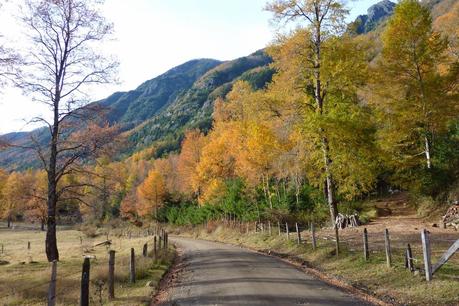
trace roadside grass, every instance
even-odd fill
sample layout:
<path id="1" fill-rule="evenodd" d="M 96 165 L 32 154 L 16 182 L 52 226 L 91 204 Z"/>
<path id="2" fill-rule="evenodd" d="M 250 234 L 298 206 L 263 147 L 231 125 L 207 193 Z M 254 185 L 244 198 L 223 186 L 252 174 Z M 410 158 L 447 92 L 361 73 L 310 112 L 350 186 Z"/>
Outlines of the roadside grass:
<path id="1" fill-rule="evenodd" d="M 150 257 L 141 257 L 143 244 L 147 242 L 151 251 L 153 237 L 136 237 L 130 238 L 112 235 L 108 236 L 112 242 L 111 249 L 116 251 L 115 278 L 115 297 L 114 301 L 108 301 L 107 283 L 108 273 L 108 250 L 105 246 L 93 247 L 97 243 L 106 240 L 105 235 L 88 238 L 82 232 L 75 230 L 60 230 L 58 234 L 58 245 L 60 253 L 60 260 L 57 266 L 57 305 L 78 305 L 80 294 L 81 270 L 84 254 L 90 255 L 94 257 L 91 261 L 90 282 L 90 305 L 149 305 L 160 281 L 165 272 L 172 263 L 176 251 L 171 246 L 167 253 L 163 251 L 156 261 Z M 0 254 L 0 261 L 9 262 L 0 266 L 0 305 L 45 305 L 50 277 L 50 265 L 47 261 L 44 250 L 45 233 L 33 230 L 17 230 L 0 229 L 0 244 L 3 244 L 4 252 Z M 135 248 L 136 256 L 136 274 L 137 280 L 135 284 L 129 284 L 129 257 L 131 248 Z M 27 244 L 30 240 L 31 250 L 27 250 Z M 82 236 L 83 244 L 79 243 Z"/>
<path id="2" fill-rule="evenodd" d="M 371 250 L 369 261 L 363 260 L 363 251 L 343 243 L 340 248 L 340 256 L 335 256 L 334 242 L 330 241 L 318 240 L 318 248 L 314 251 L 307 236 L 305 244 L 297 245 L 296 236 L 292 234 L 288 242 L 284 233 L 280 237 L 275 232 L 271 237 L 266 233 L 242 233 L 238 230 L 221 226 L 217 226 L 214 230 L 199 228 L 192 230 L 188 229 L 184 231 L 179 230 L 175 233 L 185 236 L 229 243 L 248 247 L 257 250 L 274 252 L 281 256 L 287 255 L 291 258 L 296 258 L 306 262 L 310 266 L 327 275 L 351 285 L 391 303 L 406 305 L 459 305 L 459 256 L 454 257 L 435 274 L 432 282 L 426 282 L 422 272 L 415 275 L 404 268 L 404 257 L 402 249 L 392 248 L 392 267 L 387 267 L 385 252 L 381 250 Z M 413 246 L 413 256 L 422 259 L 414 263 L 417 268 L 423 268 L 421 247 Z M 433 261 L 437 260 L 444 249 L 437 248 L 433 244 Z"/>

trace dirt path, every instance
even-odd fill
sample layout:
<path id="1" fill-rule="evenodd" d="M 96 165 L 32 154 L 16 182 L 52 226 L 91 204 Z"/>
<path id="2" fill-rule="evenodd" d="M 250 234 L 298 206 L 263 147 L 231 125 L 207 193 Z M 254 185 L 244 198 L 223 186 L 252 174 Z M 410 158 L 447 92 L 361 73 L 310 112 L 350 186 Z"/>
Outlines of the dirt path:
<path id="1" fill-rule="evenodd" d="M 173 241 L 180 249 L 183 255 L 181 264 L 182 268 L 177 282 L 169 289 L 163 302 L 159 302 L 158 305 L 294 305 L 369 305 L 311 276 L 276 258 L 262 255 L 239 247 L 205 241 L 173 237 Z"/>

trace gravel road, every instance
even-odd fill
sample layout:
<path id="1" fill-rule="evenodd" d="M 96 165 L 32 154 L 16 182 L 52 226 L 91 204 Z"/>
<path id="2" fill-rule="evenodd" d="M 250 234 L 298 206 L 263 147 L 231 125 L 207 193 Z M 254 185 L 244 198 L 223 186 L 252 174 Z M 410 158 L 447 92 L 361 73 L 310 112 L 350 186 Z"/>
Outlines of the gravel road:
<path id="1" fill-rule="evenodd" d="M 178 246 L 182 254 L 182 260 L 180 272 L 176 283 L 169 288 L 165 300 L 158 305 L 297 305 L 369 305 L 354 297 L 315 278 L 276 258 L 256 253 L 239 247 L 212 242 L 174 237 L 170 239 Z"/>

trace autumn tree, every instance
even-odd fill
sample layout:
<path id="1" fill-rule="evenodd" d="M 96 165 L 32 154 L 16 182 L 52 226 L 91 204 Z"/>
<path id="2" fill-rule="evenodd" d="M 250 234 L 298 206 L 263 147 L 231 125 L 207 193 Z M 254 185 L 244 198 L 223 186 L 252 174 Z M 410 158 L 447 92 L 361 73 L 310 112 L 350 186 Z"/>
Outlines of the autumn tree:
<path id="1" fill-rule="evenodd" d="M 441 32 L 448 37 L 448 49 L 451 55 L 457 60 L 459 60 L 459 2 L 457 2 L 452 6 L 451 10 L 436 19 L 434 23 L 434 29 Z"/>
<path id="2" fill-rule="evenodd" d="M 52 114 L 51 119 L 43 118 L 34 118 L 33 122 L 44 124 L 47 128 L 48 135 L 44 136 L 48 141 L 36 138 L 32 139 L 32 146 L 42 163 L 48 178 L 48 191 L 47 202 L 48 210 L 46 244 L 46 253 L 49 261 L 59 260 L 56 236 L 56 205 L 64 193 L 71 197 L 64 200 L 72 200 L 78 198 L 77 194 L 71 195 L 72 186 L 58 187 L 60 180 L 67 174 L 78 171 L 75 166 L 78 162 L 88 158 L 105 144 L 113 139 L 113 131 L 106 131 L 95 124 L 99 118 L 100 112 L 96 104 L 86 105 L 87 99 L 86 94 L 91 85 L 111 82 L 117 63 L 110 58 L 105 57 L 96 49 L 97 45 L 112 33 L 112 27 L 99 12 L 98 5 L 102 1 L 72 0 L 29 0 L 26 4 L 22 19 L 33 47 L 27 49 L 23 57 L 25 64 L 19 74 L 18 85 L 31 95 L 35 100 L 48 106 Z"/>
<path id="3" fill-rule="evenodd" d="M 23 183 L 23 178 L 21 174 L 17 172 L 12 172 L 8 177 L 2 189 L 2 193 L 0 205 L 0 217 L 1 217 L 7 220 L 7 226 L 10 227 L 12 221 L 14 221 L 19 212 L 21 212 L 25 206 L 26 197 L 24 195 L 24 190 L 25 186 Z"/>
<path id="4" fill-rule="evenodd" d="M 202 188 L 199 183 L 196 169 L 201 157 L 201 152 L 205 142 L 205 137 L 200 131 L 196 130 L 186 131 L 177 163 L 177 168 L 179 175 L 178 179 L 179 181 L 180 191 L 185 194 L 194 194 L 199 196 Z"/>
<path id="5" fill-rule="evenodd" d="M 0 169 L 0 207 L 6 206 L 6 204 L 4 202 L 4 189 L 6 185 L 8 178 L 8 173 L 2 169 Z"/>
<path id="6" fill-rule="evenodd" d="M 331 143 L 334 138 L 333 133 L 340 131 L 340 125 L 345 124 L 352 129 L 346 119 L 351 119 L 354 110 L 364 115 L 358 105 L 358 99 L 356 95 L 356 87 L 361 84 L 366 61 L 362 48 L 347 40 L 342 44 L 339 35 L 344 31 L 344 24 L 347 11 L 340 0 L 276 0 L 267 5 L 267 9 L 274 14 L 274 20 L 278 22 L 302 21 L 307 23 L 307 27 L 297 32 L 294 36 L 283 41 L 280 48 L 273 52 L 280 75 L 277 79 L 278 86 L 286 86 L 291 89 L 277 90 L 284 93 L 285 99 L 296 99 L 301 106 L 304 116 L 303 129 L 310 145 L 309 151 L 311 155 L 310 168 L 311 177 L 320 180 L 316 184 L 323 186 L 330 211 L 331 220 L 333 224 L 337 213 L 336 195 L 338 174 L 346 165 L 339 153 L 344 153 L 348 150 L 347 156 L 352 157 L 350 152 L 352 143 L 347 143 L 336 136 L 335 148 L 341 149 L 332 153 Z M 353 139 L 354 143 L 365 144 L 365 139 L 358 137 Z M 358 180 L 355 176 L 349 183 L 355 187 L 359 185 Z M 360 170 L 364 169 L 357 159 L 353 159 Z M 355 109 L 349 113 L 347 106 L 351 106 Z M 341 173 L 341 178 L 346 178 L 345 173 Z M 346 115 L 345 120 L 339 115 Z M 373 183 L 371 178 L 367 182 Z M 346 135 L 353 136 L 352 132 Z"/>
<path id="7" fill-rule="evenodd" d="M 452 120 L 458 118 L 458 91 L 459 67 L 457 63 L 450 63 L 447 54 L 448 42 L 446 38 L 432 29 L 432 19 L 428 9 L 415 0 L 403 0 L 397 6 L 382 36 L 383 44 L 383 50 L 374 73 L 374 81 L 370 89 L 373 96 L 372 101 L 378 111 L 380 120 L 379 141 L 393 169 L 399 173 L 424 166 L 429 172 L 435 165 L 435 148 L 437 136 L 445 132 Z"/>
<path id="8" fill-rule="evenodd" d="M 166 193 L 166 188 L 163 176 L 157 170 L 153 169 L 148 174 L 147 178 L 138 186 L 137 191 L 139 197 L 139 201 L 137 204 L 137 210 L 139 215 L 143 217 L 153 214 L 156 219 L 158 217 L 157 213 L 158 209 L 162 206 Z"/>
<path id="9" fill-rule="evenodd" d="M 47 175 L 45 171 L 37 171 L 31 173 L 25 174 L 28 178 L 26 179 L 28 186 L 27 190 L 23 191 L 27 200 L 25 206 L 25 215 L 27 219 L 33 222 L 37 220 L 40 224 L 41 230 L 44 231 L 47 218 Z"/>

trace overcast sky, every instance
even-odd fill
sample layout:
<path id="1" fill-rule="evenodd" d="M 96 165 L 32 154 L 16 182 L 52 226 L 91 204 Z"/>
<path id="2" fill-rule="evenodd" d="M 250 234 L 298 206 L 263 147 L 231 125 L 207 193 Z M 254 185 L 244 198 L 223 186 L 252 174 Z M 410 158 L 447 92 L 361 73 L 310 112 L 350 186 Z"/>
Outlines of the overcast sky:
<path id="1" fill-rule="evenodd" d="M 116 91 L 124 91 L 133 89 L 141 83 L 158 75 L 175 66 L 195 58 L 213 58 L 221 60 L 228 60 L 247 55 L 266 46 L 273 38 L 276 29 L 269 24 L 270 14 L 262 10 L 267 0 L 106 0 L 103 10 L 106 17 L 114 23 L 116 41 L 107 45 L 107 51 L 118 57 L 120 64 L 119 76 L 121 84 L 100 87 L 90 95 L 95 100 L 101 99 Z M 0 94 L 0 134 L 16 131 L 29 131 L 34 127 L 26 124 L 27 120 L 38 115 L 47 117 L 48 110 L 43 106 L 22 95 L 19 90 L 12 88 L 4 88 Z M 10 4 L 3 7 L 0 12 L 0 34 L 10 39 L 15 39 L 20 29 L 17 20 L 12 16 L 17 14 L 11 4 L 18 0 L 9 0 Z M 368 7 L 377 2 L 377 0 L 361 0 L 347 3 L 351 13 L 349 20 L 353 20 L 357 15 L 365 13 Z"/>

